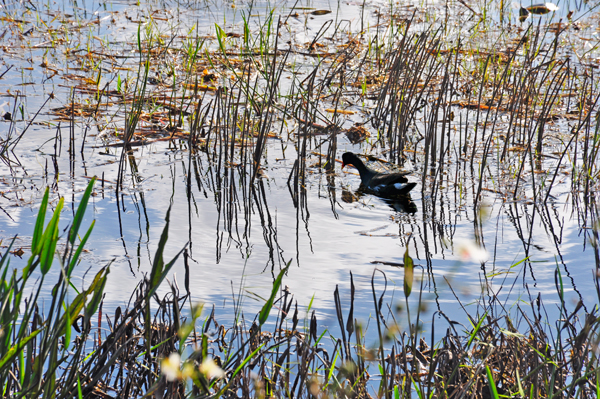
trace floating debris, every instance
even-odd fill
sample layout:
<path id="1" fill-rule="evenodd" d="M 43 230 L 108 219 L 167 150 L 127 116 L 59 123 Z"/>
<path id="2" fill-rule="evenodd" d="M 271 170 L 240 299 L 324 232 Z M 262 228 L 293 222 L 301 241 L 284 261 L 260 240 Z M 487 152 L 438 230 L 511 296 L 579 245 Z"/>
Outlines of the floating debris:
<path id="1" fill-rule="evenodd" d="M 370 132 L 361 125 L 354 125 L 354 126 L 346 130 L 345 133 L 346 137 L 349 139 L 352 144 L 356 144 L 359 143 L 363 141 L 368 137 L 370 137 Z"/>
<path id="2" fill-rule="evenodd" d="M 347 115 L 353 115 L 357 112 L 348 110 L 342 110 L 338 109 L 328 108 L 329 109 L 325 109 L 325 111 L 331 113 L 335 113 Z"/>
<path id="3" fill-rule="evenodd" d="M 530 14 L 543 15 L 548 13 L 557 11 L 560 8 L 556 4 L 548 2 L 539 4 L 526 7 L 521 6 L 519 12 L 519 20 L 522 22 L 530 16 Z"/>
<path id="4" fill-rule="evenodd" d="M 332 12 L 329 10 L 316 10 L 310 13 L 312 15 L 317 15 L 317 16 L 329 14 Z"/>

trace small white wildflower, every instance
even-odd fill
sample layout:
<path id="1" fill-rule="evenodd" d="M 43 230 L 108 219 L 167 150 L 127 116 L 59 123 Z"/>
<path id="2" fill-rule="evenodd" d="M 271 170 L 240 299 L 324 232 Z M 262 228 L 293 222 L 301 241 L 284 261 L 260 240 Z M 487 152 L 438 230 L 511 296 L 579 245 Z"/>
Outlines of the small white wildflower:
<path id="1" fill-rule="evenodd" d="M 462 261 L 466 261 L 471 260 L 475 262 L 482 263 L 488 260 L 488 253 L 485 248 L 481 247 L 472 240 L 456 240 L 454 247 L 454 253 L 460 257 Z"/>
<path id="2" fill-rule="evenodd" d="M 161 363 L 161 371 L 165 376 L 168 381 L 174 381 L 180 378 L 181 373 L 180 368 L 181 358 L 179 353 L 175 352 L 170 354 L 168 358 L 163 359 Z"/>
<path id="3" fill-rule="evenodd" d="M 207 357 L 203 361 L 198 370 L 209 379 L 216 378 L 221 378 L 225 376 L 225 372 L 216 364 L 212 358 Z"/>

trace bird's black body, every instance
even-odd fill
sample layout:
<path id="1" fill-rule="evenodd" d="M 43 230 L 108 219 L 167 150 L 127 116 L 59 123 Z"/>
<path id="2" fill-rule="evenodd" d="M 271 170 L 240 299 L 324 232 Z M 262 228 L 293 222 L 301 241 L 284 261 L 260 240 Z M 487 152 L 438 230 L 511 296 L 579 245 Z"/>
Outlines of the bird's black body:
<path id="1" fill-rule="evenodd" d="M 380 173 L 369 168 L 352 152 L 347 152 L 342 155 L 343 167 L 347 165 L 353 165 L 359 171 L 362 187 L 381 197 L 390 198 L 405 196 L 416 186 L 416 183 L 409 183 L 406 175 L 410 173 L 408 172 Z"/>

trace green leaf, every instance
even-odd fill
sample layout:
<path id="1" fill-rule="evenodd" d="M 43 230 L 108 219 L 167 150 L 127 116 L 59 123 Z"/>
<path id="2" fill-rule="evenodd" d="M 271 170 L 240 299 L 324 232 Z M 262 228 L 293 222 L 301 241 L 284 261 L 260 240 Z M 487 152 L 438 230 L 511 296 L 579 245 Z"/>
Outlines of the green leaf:
<path id="1" fill-rule="evenodd" d="M 202 335 L 201 348 L 202 358 L 206 358 L 208 355 L 208 338 L 207 334 L 203 333 Z"/>
<path id="2" fill-rule="evenodd" d="M 408 242 L 404 256 L 404 293 L 407 299 L 410 295 L 412 290 L 414 275 L 414 263 L 412 259 L 409 255 L 408 248 Z"/>
<path id="3" fill-rule="evenodd" d="M 523 389 L 520 377 L 518 367 L 516 370 L 515 368 L 516 374 L 516 378 L 519 391 L 519 395 L 520 394 L 522 398 L 525 398 L 525 394 Z M 600 397 L 600 396 L 596 396 L 599 397 Z M 600 386 L 599 384 L 598 386 Z"/>
<path id="4" fill-rule="evenodd" d="M 37 255 L 41 249 L 41 244 L 40 240 L 42 236 L 45 218 L 49 196 L 49 188 L 47 187 L 39 209 L 33 234 L 32 243 L 32 254 Z"/>
<path id="5" fill-rule="evenodd" d="M 282 269 L 273 284 L 272 291 L 270 297 L 264 305 L 259 315 L 259 324 L 262 326 L 266 321 L 273 306 L 274 301 L 275 297 L 279 291 L 283 277 L 287 272 L 291 263 L 291 259 L 287 264 L 285 268 Z"/>
<path id="6" fill-rule="evenodd" d="M 70 346 L 70 341 L 72 330 L 72 324 L 71 315 L 69 311 L 68 306 L 65 310 L 65 318 L 66 320 L 64 333 L 65 337 L 64 351 L 68 350 Z"/>
<path id="7" fill-rule="evenodd" d="M 1 278 L 1 282 L 5 284 L 6 284 L 6 277 L 9 267 L 10 263 L 10 259 L 9 255 L 13 245 L 17 237 L 16 234 L 11 241 L 11 242 L 8 247 L 4 253 L 0 258 L 0 267 L 4 267 L 4 270 Z M 6 267 L 5 265 L 6 262 Z"/>
<path id="8" fill-rule="evenodd" d="M 416 393 L 417 391 L 418 397 L 420 399 L 424 399 L 424 393 L 420 390 L 418 385 L 414 378 L 412 377 L 411 376 L 411 380 L 415 389 Z"/>
<path id="9" fill-rule="evenodd" d="M 110 272 L 110 267 L 105 268 L 105 272 L 100 278 L 96 280 L 92 287 L 87 290 L 88 294 L 93 290 L 93 294 L 92 298 L 88 304 L 85 313 L 87 321 L 95 313 L 99 306 L 102 299 L 104 288 L 107 280 L 107 276 Z"/>
<path id="10" fill-rule="evenodd" d="M 24 352 L 25 354 L 26 350 L 22 350 L 20 351 L 19 352 L 19 364 L 20 370 L 25 370 L 25 357 Z M 20 372 L 19 379 L 21 386 L 23 386 L 25 381 L 25 372 Z"/>
<path id="11" fill-rule="evenodd" d="M 495 399 L 498 399 L 499 397 L 492 373 L 488 365 L 486 365 L 486 369 L 491 397 Z"/>
<path id="12" fill-rule="evenodd" d="M 4 367 L 10 365 L 14 357 L 21 352 L 28 342 L 37 336 L 43 329 L 43 327 L 34 331 L 28 336 L 20 340 L 8 350 L 0 360 L 0 372 L 4 373 Z"/>
<path id="13" fill-rule="evenodd" d="M 93 292 L 99 292 L 100 298 L 106 281 L 106 277 L 109 273 L 110 264 L 104 267 L 97 273 L 89 287 L 81 293 L 76 296 L 69 306 L 67 311 L 70 319 L 73 316 L 79 315 L 84 307 L 88 297 Z M 64 329 L 67 322 L 67 318 L 64 314 L 59 324 L 57 324 L 60 328 Z M 90 304 L 85 311 L 88 312 L 94 306 Z"/>
<path id="14" fill-rule="evenodd" d="M 231 376 L 229 381 L 227 385 L 221 389 L 221 390 L 217 395 L 217 397 L 220 397 L 227 389 L 236 376 L 240 371 L 244 369 L 245 365 L 264 347 L 265 343 L 262 343 L 261 345 L 257 347 L 254 351 L 243 360 L 236 369 Z"/>
<path id="15" fill-rule="evenodd" d="M 31 255 L 26 266 L 23 269 L 22 273 L 24 280 L 27 280 L 30 274 L 37 264 L 35 260 L 40 261 L 38 256 L 42 250 L 44 230 L 44 224 L 47 208 L 49 196 L 49 189 L 47 187 L 41 203 L 33 233 L 31 251 Z"/>
<path id="16" fill-rule="evenodd" d="M 194 324 L 190 323 L 183 323 L 183 325 L 179 328 L 178 332 L 179 342 L 179 347 L 182 351 L 183 349 L 186 341 L 189 336 L 194 329 Z"/>
<path id="17" fill-rule="evenodd" d="M 83 399 L 83 395 L 81 386 L 80 377 L 78 373 L 77 377 L 77 381 L 78 395 L 78 399 Z"/>
<path id="18" fill-rule="evenodd" d="M 163 253 L 168 239 L 168 235 L 171 207 L 169 207 L 165 220 L 166 220 L 166 224 L 161 235 L 152 267 L 150 279 L 150 285 L 147 296 L 148 299 L 154 294 L 178 258 L 184 251 L 185 247 L 181 249 L 179 253 L 167 264 L 164 264 Z"/>
<path id="19" fill-rule="evenodd" d="M 332 379 L 334 371 L 335 371 L 336 367 L 337 360 L 339 355 L 339 352 L 335 351 L 335 356 L 332 362 L 331 361 L 331 366 L 327 375 L 325 381 L 323 385 L 323 390 L 325 390 L 327 383 Z"/>
<path id="20" fill-rule="evenodd" d="M 474 329 L 467 343 L 467 348 L 469 348 L 481 326 L 483 322 L 487 316 L 487 311 L 486 311 L 477 324 Z"/>
<path id="21" fill-rule="evenodd" d="M 200 303 L 192 306 L 192 320 L 183 324 L 179 330 L 178 334 L 180 342 L 180 349 L 183 350 L 185 342 L 195 327 L 197 318 L 201 315 L 203 307 Z"/>
<path id="22" fill-rule="evenodd" d="M 58 240 L 58 227 L 60 216 L 64 203 L 64 198 L 61 198 L 58 203 L 52 218 L 48 224 L 42 238 L 42 249 L 40 255 L 40 270 L 44 276 L 50 269 L 54 258 L 54 254 Z"/>
<path id="23" fill-rule="evenodd" d="M 159 286 L 161 281 L 162 281 L 164 269 L 163 270 L 164 263 L 163 254 L 166 244 L 168 240 L 168 233 L 170 221 L 170 216 L 171 206 L 169 206 L 165 219 L 166 223 L 163 229 L 158 245 L 152 267 L 150 278 L 150 289 L 153 291 L 147 296 L 149 297 L 153 294 L 154 290 Z"/>
<path id="24" fill-rule="evenodd" d="M 69 242 L 73 245 L 76 238 L 86 210 L 88 202 L 92 192 L 93 187 L 96 181 L 96 177 L 94 176 L 89 183 L 87 187 L 81 200 L 74 218 L 73 223 L 69 232 Z"/>
<path id="25" fill-rule="evenodd" d="M 558 281 L 557 288 L 559 296 L 561 300 L 561 303 L 564 304 L 564 289 L 562 277 L 558 263 L 556 268 L 555 275 L 555 280 L 557 279 Z"/>
<path id="26" fill-rule="evenodd" d="M 92 231 L 95 224 L 95 220 L 93 220 L 88 230 L 83 238 L 80 243 L 74 254 L 67 271 L 67 276 L 70 277 L 72 272 L 87 241 Z"/>

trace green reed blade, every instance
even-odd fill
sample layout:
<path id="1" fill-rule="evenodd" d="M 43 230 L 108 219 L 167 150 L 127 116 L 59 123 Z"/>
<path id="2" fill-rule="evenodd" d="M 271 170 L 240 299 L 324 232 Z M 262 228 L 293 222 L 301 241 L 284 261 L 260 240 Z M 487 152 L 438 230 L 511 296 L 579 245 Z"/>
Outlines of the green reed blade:
<path id="1" fill-rule="evenodd" d="M 13 360 L 23 349 L 27 344 L 31 340 L 37 336 L 45 327 L 41 327 L 30 334 L 28 336 L 21 339 L 8 350 L 0 360 L 0 373 L 4 373 L 4 367 L 6 366 L 10 367 Z"/>
<path id="2" fill-rule="evenodd" d="M 489 367 L 489 365 L 486 365 L 486 369 L 489 387 L 492 398 L 497 399 L 499 398 L 495 382 L 494 381 L 492 373 Z"/>
<path id="3" fill-rule="evenodd" d="M 38 213 L 32 239 L 32 254 L 37 255 L 41 249 L 41 237 L 42 237 L 45 218 L 49 196 L 49 188 L 46 188 Z"/>
<path id="4" fill-rule="evenodd" d="M 69 267 L 67 271 L 67 277 L 70 277 L 71 273 L 79 259 L 79 257 L 95 225 L 95 220 L 93 220 L 88 230 L 82 239 L 73 256 L 69 265 Z"/>
<path id="5" fill-rule="evenodd" d="M 94 176 L 89 183 L 81 199 L 76 213 L 73 220 L 73 223 L 69 232 L 69 242 L 73 245 L 77 236 L 78 232 L 84 216 L 92 190 L 97 178 Z"/>
<path id="6" fill-rule="evenodd" d="M 52 218 L 48 224 L 42 238 L 42 250 L 40 254 L 40 270 L 43 275 L 47 274 L 53 262 L 54 254 L 58 240 L 58 227 L 60 216 L 64 203 L 64 198 L 61 198 L 59 201 Z"/>
<path id="7" fill-rule="evenodd" d="M 404 292 L 406 299 L 411 295 L 414 277 L 414 263 L 412 259 L 409 255 L 408 246 L 408 242 L 404 256 Z"/>
<path id="8" fill-rule="evenodd" d="M 283 277 L 287 272 L 291 264 L 291 259 L 287 264 L 285 268 L 282 269 L 273 284 L 271 295 L 267 301 L 263 306 L 259 315 L 259 323 L 261 326 L 265 323 L 272 308 L 275 297 L 278 293 L 280 288 Z"/>

